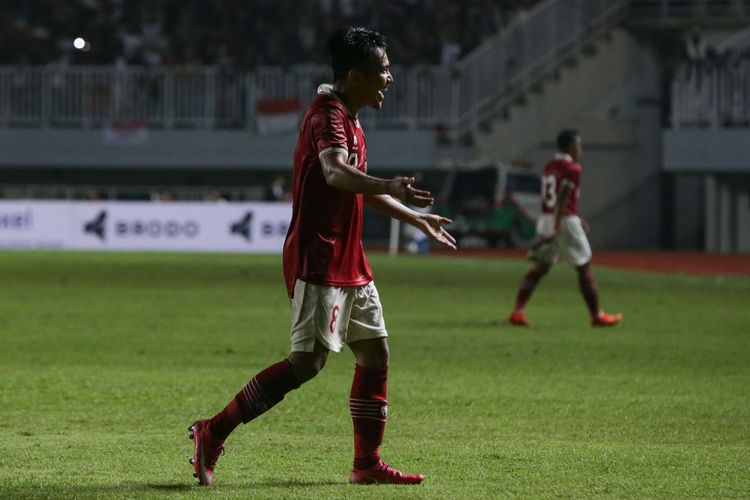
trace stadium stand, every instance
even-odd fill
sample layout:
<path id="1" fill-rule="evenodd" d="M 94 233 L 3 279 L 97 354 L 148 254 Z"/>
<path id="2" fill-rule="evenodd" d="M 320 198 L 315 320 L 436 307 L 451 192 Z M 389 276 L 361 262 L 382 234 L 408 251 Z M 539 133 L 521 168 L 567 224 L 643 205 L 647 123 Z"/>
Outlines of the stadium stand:
<path id="1" fill-rule="evenodd" d="M 748 38 L 749 0 L 475 0 L 416 0 L 214 1 L 186 4 L 174 1 L 5 1 L 0 11 L 0 144 L 6 152 L 0 163 L 4 176 L 0 196 L 87 197 L 157 199 L 167 190 L 179 199 L 206 199 L 212 191 L 229 200 L 262 198 L 265 186 L 288 167 L 294 126 L 318 83 L 330 77 L 320 46 L 326 33 L 343 24 L 367 24 L 388 35 L 396 81 L 381 112 L 361 115 L 381 168 L 429 172 L 435 188 L 450 167 L 499 160 L 538 167 L 550 153 L 552 130 L 575 123 L 588 138 L 587 161 L 598 167 L 589 175 L 598 192 L 586 197 L 585 213 L 600 230 L 591 238 L 595 246 L 628 247 L 671 246 L 728 250 L 750 248 L 750 237 L 737 228 L 746 216 L 729 207 L 742 206 L 744 183 L 733 177 L 747 170 L 742 142 L 731 134 L 750 128 Z M 690 146 L 712 144 L 713 149 L 695 150 Z M 141 171 L 137 177 L 124 171 L 134 167 Z M 723 218 L 735 229 L 721 229 Z M 79 149 L 64 147 L 72 141 Z"/>
<path id="2" fill-rule="evenodd" d="M 442 64 L 454 62 L 509 22 L 522 9 L 528 9 L 538 2 L 526 0 L 439 0 L 435 1 L 415 0 L 319 0 L 300 2 L 292 0 L 219 0 L 186 3 L 175 0 L 96 1 L 86 0 L 68 2 L 38 0 L 5 2 L 0 15 L 0 26 L 3 39 L 0 64 L 103 64 L 156 66 L 167 65 L 215 65 L 249 69 L 261 66 L 325 63 L 320 46 L 327 33 L 343 25 L 368 25 L 388 36 L 392 56 L 404 64 Z M 88 42 L 84 50 L 75 50 L 71 42 L 79 36 Z"/>

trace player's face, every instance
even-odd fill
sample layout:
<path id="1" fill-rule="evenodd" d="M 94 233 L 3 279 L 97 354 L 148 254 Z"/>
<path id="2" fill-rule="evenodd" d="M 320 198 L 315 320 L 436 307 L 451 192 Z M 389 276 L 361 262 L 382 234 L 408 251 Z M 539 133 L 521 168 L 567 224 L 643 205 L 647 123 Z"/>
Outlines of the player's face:
<path id="1" fill-rule="evenodd" d="M 376 59 L 368 69 L 363 74 L 362 87 L 365 104 L 377 110 L 381 107 L 385 97 L 386 92 L 393 81 L 393 78 L 390 72 L 389 60 L 386 53 L 381 49 L 377 49 L 378 53 Z"/>

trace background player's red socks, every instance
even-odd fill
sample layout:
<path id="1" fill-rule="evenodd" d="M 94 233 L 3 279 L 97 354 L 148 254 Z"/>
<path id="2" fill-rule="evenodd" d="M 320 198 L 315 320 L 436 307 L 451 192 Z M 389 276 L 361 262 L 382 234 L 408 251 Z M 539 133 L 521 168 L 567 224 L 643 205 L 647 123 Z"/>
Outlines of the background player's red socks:
<path id="1" fill-rule="evenodd" d="M 588 268 L 584 270 L 579 270 L 578 277 L 579 275 L 579 287 L 589 310 L 593 318 L 596 318 L 599 312 L 598 292 L 591 272 Z"/>
<path id="2" fill-rule="evenodd" d="M 350 408 L 354 430 L 354 467 L 358 469 L 367 469 L 378 463 L 380 459 L 378 448 L 382 442 L 387 416 L 387 404 L 386 397 L 388 368 L 378 369 L 370 369 L 355 365 L 355 370 L 350 397 Z"/>
<path id="3" fill-rule="evenodd" d="M 524 277 L 521 282 L 517 297 L 515 308 L 518 310 L 523 310 L 528 300 L 536 286 L 543 276 L 536 268 L 532 268 Z"/>
<path id="4" fill-rule="evenodd" d="M 241 423 L 246 423 L 260 415 L 281 401 L 286 393 L 301 386 L 294 374 L 291 363 L 286 359 L 273 365 L 258 373 L 235 397 L 224 409 L 211 419 L 209 427 L 213 435 L 222 441 Z"/>

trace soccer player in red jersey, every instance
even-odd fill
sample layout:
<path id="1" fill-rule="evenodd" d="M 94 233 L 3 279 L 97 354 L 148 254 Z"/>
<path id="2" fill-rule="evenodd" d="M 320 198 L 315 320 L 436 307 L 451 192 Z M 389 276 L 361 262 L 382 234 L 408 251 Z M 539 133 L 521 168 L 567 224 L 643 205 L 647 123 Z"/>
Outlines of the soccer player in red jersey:
<path id="1" fill-rule="evenodd" d="M 318 94 L 303 119 L 294 156 L 293 213 L 283 252 L 284 274 L 292 309 L 291 351 L 288 357 L 256 374 L 225 408 L 211 419 L 198 420 L 189 428 L 194 444 L 194 474 L 204 486 L 212 482 L 214 469 L 227 437 L 239 424 L 251 421 L 281 401 L 285 394 L 316 376 L 324 366 L 330 351 L 340 352 L 346 344 L 352 352 L 356 362 L 350 396 L 350 408 L 354 431 L 354 462 L 350 483 L 420 484 L 425 477 L 420 474 L 405 474 L 394 469 L 380 459 L 379 452 L 388 412 L 386 396 L 389 350 L 382 308 L 361 240 L 363 204 L 418 228 L 439 244 L 455 249 L 455 239 L 442 227 L 452 222 L 438 215 L 419 213 L 401 203 L 422 207 L 432 205 L 431 193 L 413 187 L 414 179 L 405 177 L 386 179 L 368 176 L 366 141 L 357 116 L 358 111 L 367 106 L 379 109 L 392 82 L 384 36 L 364 28 L 351 28 L 333 34 L 328 41 L 335 83 L 320 85 Z"/>
<path id="2" fill-rule="evenodd" d="M 526 274 L 521 282 L 514 310 L 509 319 L 511 324 L 522 326 L 530 326 L 525 314 L 525 307 L 535 287 L 548 272 L 559 256 L 577 269 L 580 289 L 591 315 L 592 326 L 615 326 L 622 318 L 621 314 L 608 315 L 599 308 L 598 294 L 590 268 L 590 263 L 592 255 L 583 221 L 577 215 L 579 202 L 580 180 L 582 168 L 578 161 L 583 151 L 581 136 L 576 130 L 567 129 L 560 132 L 557 138 L 557 144 L 559 151 L 544 168 L 542 182 L 542 214 L 537 223 L 538 241 L 529 253 L 529 257 L 536 265 Z"/>

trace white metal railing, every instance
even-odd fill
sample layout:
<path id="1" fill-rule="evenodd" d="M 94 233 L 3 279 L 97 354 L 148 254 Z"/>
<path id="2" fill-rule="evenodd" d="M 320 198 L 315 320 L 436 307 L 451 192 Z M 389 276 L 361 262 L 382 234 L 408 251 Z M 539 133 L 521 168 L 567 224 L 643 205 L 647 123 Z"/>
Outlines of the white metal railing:
<path id="1" fill-rule="evenodd" d="M 297 66 L 289 68 L 262 68 L 251 73 L 208 67 L 118 68 L 114 67 L 0 66 L 0 126 L 73 127 L 101 127 L 114 122 L 142 122 L 149 126 L 163 128 L 255 128 L 257 121 L 256 102 L 268 98 L 298 98 L 302 110 L 313 99 L 317 85 L 327 80 L 330 70 L 325 66 Z M 453 66 L 393 67 L 396 83 L 389 92 L 387 105 L 378 113 L 364 112 L 361 118 L 370 126 L 393 127 L 424 127 L 445 126 L 458 137 L 474 129 L 485 120 L 494 118 L 535 83 L 541 81 L 565 58 L 579 50 L 594 37 L 599 36 L 628 16 L 750 16 L 750 0 L 545 0 L 529 11 L 523 11 L 506 27 Z M 716 124 L 745 119 L 747 111 L 747 68 L 743 67 L 703 74 L 706 85 L 689 85 L 679 78 L 675 80 L 673 96 L 675 126 L 694 120 Z"/>
<path id="2" fill-rule="evenodd" d="M 703 61 L 688 61 L 682 64 L 676 73 L 671 85 L 671 124 L 673 128 L 702 126 L 714 128 L 725 127 L 750 127 L 750 26 L 738 31 L 715 46 L 716 55 Z"/>
<path id="3" fill-rule="evenodd" d="M 545 77 L 561 60 L 578 51 L 595 37 L 600 36 L 624 19 L 628 11 L 628 0 L 546 0 L 527 12 L 522 12 L 512 23 L 498 34 L 484 43 L 458 64 L 459 92 L 458 112 L 454 124 L 455 133 L 460 135 L 473 129 L 480 123 L 497 115 L 531 86 Z"/>
<path id="4" fill-rule="evenodd" d="M 672 101 L 671 124 L 673 128 L 690 127 L 696 126 L 717 128 L 724 127 L 750 127 L 750 59 L 739 59 L 717 67 L 693 67 L 686 65 L 680 68 L 672 83 Z"/>
<path id="5" fill-rule="evenodd" d="M 148 126 L 164 128 L 256 128 L 256 102 L 266 98 L 298 98 L 302 109 L 314 98 L 316 85 L 327 80 L 330 70 L 324 66 L 297 66 L 289 68 L 263 68 L 251 73 L 205 67 L 170 68 L 58 67 L 0 66 L 0 126 L 36 126 L 101 127 L 114 122 L 142 122 Z M 627 0 L 546 0 L 519 16 L 498 34 L 485 42 L 454 66 L 393 67 L 396 83 L 388 93 L 388 104 L 378 113 L 364 112 L 361 119 L 370 126 L 395 127 L 447 127 L 458 136 L 476 127 L 478 123 L 493 116 L 552 68 L 552 64 L 578 49 L 592 37 L 602 33 L 621 20 L 627 11 Z"/>
<path id="6" fill-rule="evenodd" d="M 298 98 L 303 110 L 313 99 L 318 85 L 328 80 L 329 68 L 324 66 L 299 66 L 286 69 L 276 68 L 263 68 L 251 73 L 218 70 L 210 67 L 145 69 L 137 67 L 34 67 L 0 66 L 0 126 L 26 126 L 101 127 L 114 122 L 142 122 L 149 126 L 161 128 L 254 128 L 256 124 L 256 102 L 261 99 L 279 99 Z M 451 119 L 451 102 L 457 94 L 449 68 L 443 67 L 393 68 L 397 83 L 388 93 L 388 104 L 378 113 L 364 113 L 363 121 L 387 127 L 430 126 L 449 123 Z"/>
<path id="7" fill-rule="evenodd" d="M 736 32 L 731 36 L 728 37 L 715 45 L 715 49 L 717 53 L 724 53 L 728 51 L 740 51 L 750 49 L 750 21 L 749 19 L 747 27 Z"/>

